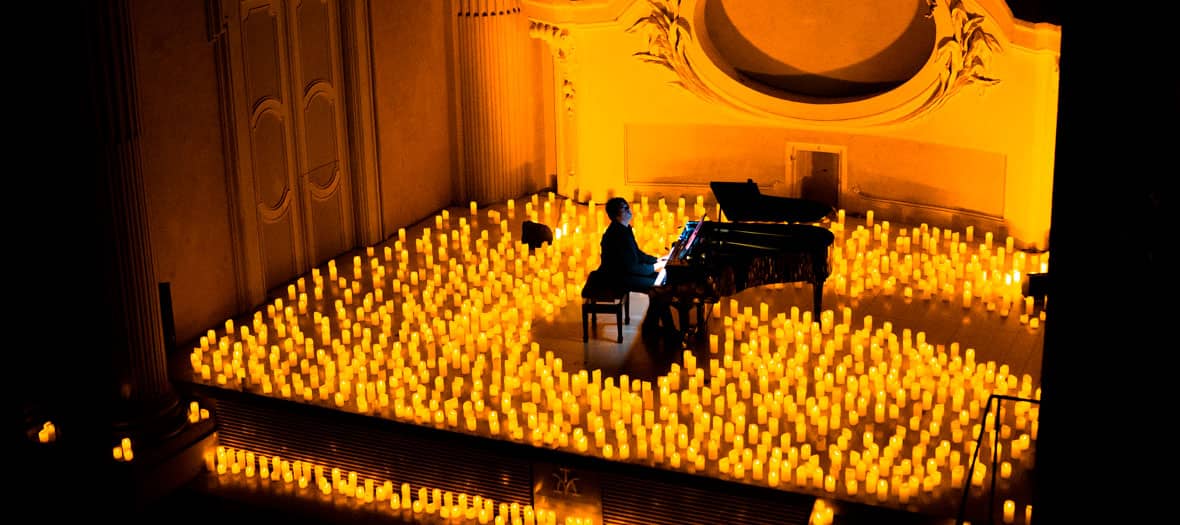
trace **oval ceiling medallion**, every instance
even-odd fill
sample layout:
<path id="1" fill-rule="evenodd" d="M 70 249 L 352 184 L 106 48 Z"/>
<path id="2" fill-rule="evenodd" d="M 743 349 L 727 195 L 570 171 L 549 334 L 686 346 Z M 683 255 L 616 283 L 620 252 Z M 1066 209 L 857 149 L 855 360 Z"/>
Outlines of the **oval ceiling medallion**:
<path id="1" fill-rule="evenodd" d="M 843 101 L 872 96 L 894 89 L 913 77 L 925 65 L 935 48 L 936 28 L 927 0 L 871 0 L 852 2 L 816 2 L 812 0 L 780 0 L 773 2 L 751 2 L 747 0 L 711 0 L 705 3 L 704 18 L 706 33 L 719 58 L 728 63 L 744 84 L 777 96 L 794 97 L 818 103 Z"/>
<path id="2" fill-rule="evenodd" d="M 633 54 L 642 61 L 660 66 L 676 74 L 673 82 L 707 101 L 763 117 L 792 119 L 802 124 L 852 126 L 880 125 L 909 121 L 940 106 L 965 86 L 972 85 L 984 88 L 1000 82 L 991 72 L 993 55 L 1002 51 L 1000 41 L 989 29 L 995 24 L 963 0 L 872 0 L 838 3 L 797 0 L 754 2 L 739 0 L 647 0 L 647 9 L 627 29 L 647 36 L 647 48 Z"/>

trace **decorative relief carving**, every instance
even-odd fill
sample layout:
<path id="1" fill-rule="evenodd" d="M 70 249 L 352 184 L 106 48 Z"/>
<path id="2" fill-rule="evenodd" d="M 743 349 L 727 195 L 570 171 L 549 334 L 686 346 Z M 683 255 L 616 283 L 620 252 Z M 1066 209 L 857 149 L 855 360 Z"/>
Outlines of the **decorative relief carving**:
<path id="1" fill-rule="evenodd" d="M 924 103 L 915 111 L 913 116 L 927 112 L 940 106 L 962 88 L 973 84 L 985 88 L 999 83 L 999 79 L 992 77 L 989 73 L 991 63 L 992 53 L 1002 51 L 999 41 L 994 35 L 983 29 L 984 16 L 970 12 L 966 9 L 962 0 L 950 0 L 944 9 L 950 23 L 950 34 L 939 40 L 935 52 L 936 60 L 942 67 L 939 84 Z"/>
<path id="2" fill-rule="evenodd" d="M 938 4 L 936 0 L 926 0 L 927 11 L 924 15 L 925 18 L 930 19 L 934 18 L 935 10 Z"/>
<path id="3" fill-rule="evenodd" d="M 574 97 L 577 92 L 571 79 L 573 64 L 573 43 L 568 30 L 557 26 L 542 22 L 530 20 L 529 27 L 529 37 L 543 41 L 547 44 L 556 62 L 556 68 L 561 75 L 562 84 L 561 91 L 563 106 L 569 116 L 572 116 L 574 107 Z"/>
<path id="4" fill-rule="evenodd" d="M 681 0 L 648 0 L 652 10 L 649 14 L 639 19 L 628 28 L 626 32 L 642 32 L 648 38 L 648 50 L 632 54 L 643 61 L 661 66 L 677 75 L 677 79 L 672 82 L 708 101 L 729 104 L 704 83 L 694 69 L 688 55 L 688 50 L 693 38 L 689 19 L 680 16 Z"/>
<path id="5" fill-rule="evenodd" d="M 926 68 L 939 67 L 938 81 L 924 98 L 907 112 L 891 122 L 911 120 L 940 106 L 965 86 L 974 85 L 984 88 L 996 84 L 1000 81 L 989 73 L 993 53 L 1001 51 L 999 40 L 983 28 L 984 15 L 968 12 L 963 0 L 944 2 L 929 0 L 927 4 L 929 12 L 926 16 L 935 18 L 942 35 Z M 675 74 L 677 78 L 673 82 L 708 102 L 723 104 L 742 111 L 753 112 L 752 108 L 741 105 L 720 94 L 702 79 L 690 57 L 694 36 L 690 20 L 681 15 L 682 0 L 648 0 L 651 10 L 632 24 L 626 32 L 641 32 L 647 36 L 647 50 L 634 53 L 641 61 L 658 65 Z"/>

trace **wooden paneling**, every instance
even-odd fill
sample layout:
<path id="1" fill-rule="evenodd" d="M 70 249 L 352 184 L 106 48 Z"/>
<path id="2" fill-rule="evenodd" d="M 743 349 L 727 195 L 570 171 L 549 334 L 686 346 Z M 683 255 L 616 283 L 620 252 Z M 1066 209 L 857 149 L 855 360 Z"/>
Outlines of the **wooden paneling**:
<path id="1" fill-rule="evenodd" d="M 304 210 L 305 238 L 309 262 L 313 265 L 321 263 L 352 248 L 354 239 L 352 199 L 347 154 L 347 134 L 340 94 L 342 73 L 338 20 L 338 7 L 335 1 L 294 1 L 288 4 L 290 24 L 290 51 L 294 65 L 290 89 L 299 100 L 295 124 L 300 158 L 299 177 L 299 191 Z"/>
<path id="2" fill-rule="evenodd" d="M 296 0 L 265 2 L 238 0 L 229 10 L 227 34 L 231 51 L 228 62 L 221 64 L 231 84 L 223 94 L 240 131 L 231 141 L 239 152 L 235 173 L 239 190 L 236 212 L 242 219 L 238 250 L 247 268 L 257 269 L 246 276 L 252 302 L 261 300 L 265 291 L 281 286 L 301 272 L 355 247 L 353 196 L 349 170 L 347 124 L 341 97 L 343 70 L 337 2 Z"/>
<path id="3" fill-rule="evenodd" d="M 240 6 L 242 19 L 239 38 L 243 60 L 241 66 L 246 100 L 234 104 L 248 109 L 250 126 L 241 146 L 248 152 L 249 166 L 242 166 L 239 173 L 252 187 L 253 210 L 241 210 L 259 232 L 258 246 L 244 249 L 261 259 L 262 289 L 274 289 L 293 277 L 293 273 L 304 270 L 304 252 L 302 238 L 303 221 L 296 170 L 298 164 L 293 139 L 291 107 L 285 58 L 288 50 L 282 5 L 274 3 L 244 3 Z"/>

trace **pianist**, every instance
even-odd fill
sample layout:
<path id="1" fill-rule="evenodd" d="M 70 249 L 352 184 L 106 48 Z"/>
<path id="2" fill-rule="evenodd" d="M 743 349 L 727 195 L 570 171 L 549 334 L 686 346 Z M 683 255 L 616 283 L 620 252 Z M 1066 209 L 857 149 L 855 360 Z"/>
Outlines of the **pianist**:
<path id="1" fill-rule="evenodd" d="M 608 200 L 605 205 L 605 210 L 610 222 L 601 239 L 601 263 L 598 270 L 623 287 L 631 291 L 646 293 L 651 291 L 659 274 L 666 262 L 666 257 L 658 258 L 642 251 L 637 244 L 631 225 L 632 212 L 626 199 L 618 196 Z M 644 322 L 645 328 L 658 326 L 661 321 L 666 329 L 675 329 L 670 308 L 661 301 L 654 300 L 655 295 L 648 295 L 653 299 Z M 653 316 L 654 310 L 659 312 Z"/>

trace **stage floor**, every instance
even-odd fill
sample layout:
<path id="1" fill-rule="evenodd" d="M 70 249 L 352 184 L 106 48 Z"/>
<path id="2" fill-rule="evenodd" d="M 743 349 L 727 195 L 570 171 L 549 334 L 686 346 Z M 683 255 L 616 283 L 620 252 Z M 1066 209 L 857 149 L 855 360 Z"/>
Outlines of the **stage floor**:
<path id="1" fill-rule="evenodd" d="M 1038 398 L 1045 306 L 1022 298 L 1012 270 L 1039 271 L 1047 256 L 1015 252 L 977 232 L 941 232 L 919 225 L 883 225 L 862 217 L 841 217 L 823 224 L 836 232 L 831 275 L 823 291 L 824 322 L 809 326 L 812 292 L 809 284 L 778 284 L 744 290 L 712 307 L 704 337 L 682 343 L 641 329 L 648 308 L 645 294 L 631 294 L 631 320 L 618 344 L 614 316 L 601 314 L 589 341 L 583 343 L 579 291 L 586 272 L 597 266 L 597 241 L 606 224 L 604 211 L 549 195 L 476 210 L 454 207 L 391 236 L 385 243 L 336 258 L 336 270 L 318 267 L 323 297 L 316 298 L 312 273 L 279 292 L 274 301 L 191 344 L 173 367 L 180 379 L 500 439 L 855 503 L 952 517 L 960 505 L 962 481 L 989 393 Z M 1012 499 L 1021 516 L 1030 499 L 1037 409 L 1029 403 L 1005 402 L 1002 435 L 1004 472 L 997 500 Z M 701 203 L 677 210 L 677 203 L 634 202 L 637 238 L 647 252 L 663 255 L 687 218 L 701 216 Z M 517 243 L 526 217 L 551 226 L 557 239 L 531 253 Z M 235 342 L 245 349 L 232 367 Z M 971 491 L 976 499 L 987 492 L 984 483 Z M 268 342 L 258 342 L 264 325 Z"/>

